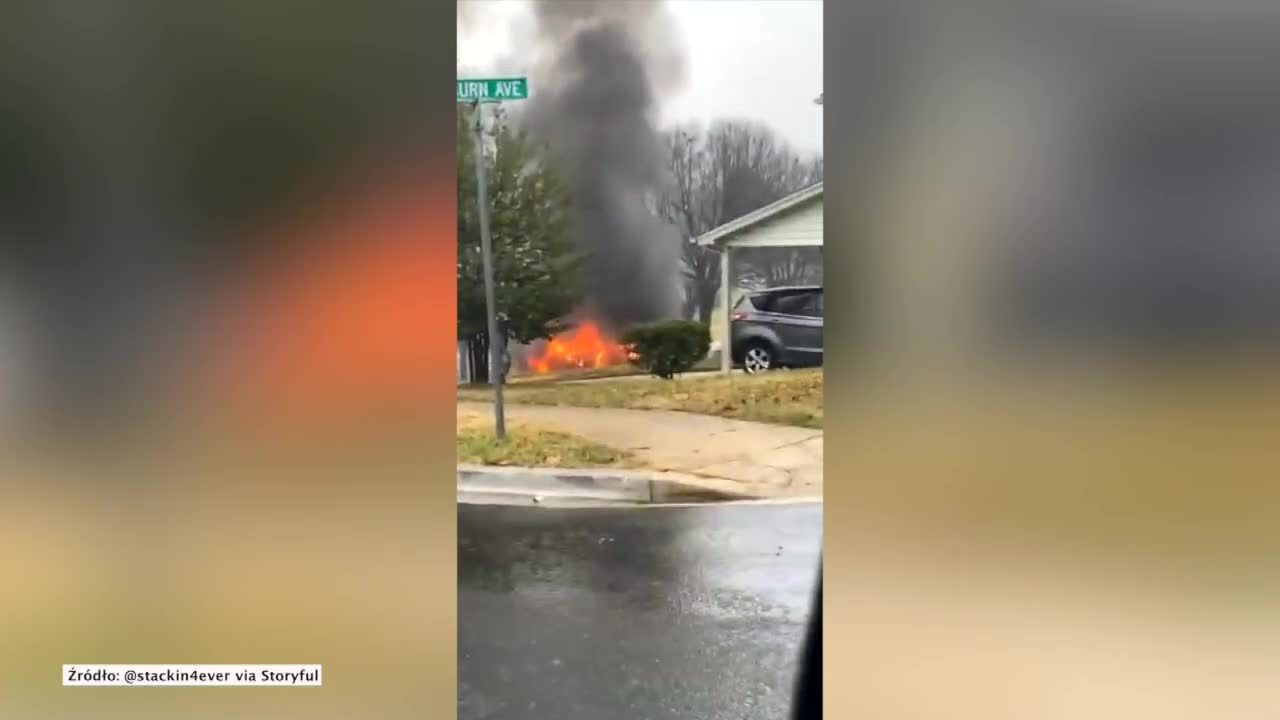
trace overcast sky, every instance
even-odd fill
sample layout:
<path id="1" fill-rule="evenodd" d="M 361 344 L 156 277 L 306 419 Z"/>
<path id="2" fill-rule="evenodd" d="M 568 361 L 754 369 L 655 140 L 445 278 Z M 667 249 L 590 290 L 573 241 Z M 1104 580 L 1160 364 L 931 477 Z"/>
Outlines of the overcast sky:
<path id="1" fill-rule="evenodd" d="M 684 93 L 663 108 L 664 123 L 693 119 L 705 121 L 719 117 L 754 119 L 766 123 L 800 151 L 823 151 L 823 110 L 812 101 L 822 90 L 823 56 L 823 6 L 821 0 L 666 0 L 683 36 L 690 74 Z M 458 59 L 463 66 L 487 67 L 496 59 L 514 51 L 510 21 L 529 12 L 527 0 L 459 0 L 473 7 L 468 10 L 473 25 L 466 34 L 459 28 Z M 523 73 L 525 68 L 495 68 L 495 72 Z"/>

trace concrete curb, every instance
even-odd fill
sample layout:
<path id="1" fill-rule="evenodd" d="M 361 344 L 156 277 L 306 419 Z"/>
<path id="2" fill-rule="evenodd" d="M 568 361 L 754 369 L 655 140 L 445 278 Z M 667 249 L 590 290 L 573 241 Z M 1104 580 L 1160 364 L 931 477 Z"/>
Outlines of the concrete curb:
<path id="1" fill-rule="evenodd" d="M 556 504 L 586 502 L 598 504 L 642 505 L 711 502 L 741 500 L 760 500 L 760 496 L 727 487 L 731 483 L 668 472 L 606 468 L 576 469 L 507 467 L 459 464 L 457 468 L 458 494 L 461 502 L 510 502 L 518 504 Z"/>

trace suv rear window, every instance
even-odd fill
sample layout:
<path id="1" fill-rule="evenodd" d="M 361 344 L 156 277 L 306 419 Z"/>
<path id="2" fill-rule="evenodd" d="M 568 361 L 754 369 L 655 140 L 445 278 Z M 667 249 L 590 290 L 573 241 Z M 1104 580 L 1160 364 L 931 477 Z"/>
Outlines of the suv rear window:
<path id="1" fill-rule="evenodd" d="M 749 296 L 749 300 L 752 306 L 756 309 L 763 312 L 774 312 L 774 306 L 779 296 L 767 293 L 758 293 Z"/>

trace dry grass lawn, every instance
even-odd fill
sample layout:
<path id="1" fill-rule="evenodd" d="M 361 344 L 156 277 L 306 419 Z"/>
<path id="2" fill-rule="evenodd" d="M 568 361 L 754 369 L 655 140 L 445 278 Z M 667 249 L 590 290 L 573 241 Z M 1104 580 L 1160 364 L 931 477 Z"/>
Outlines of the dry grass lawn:
<path id="1" fill-rule="evenodd" d="M 505 395 L 508 402 L 539 405 L 675 410 L 752 421 L 822 429 L 824 414 L 824 375 L 820 370 L 774 371 L 761 375 L 693 375 L 669 381 L 655 379 L 602 380 L 585 383 L 524 383 L 507 386 Z M 487 400 L 492 396 L 486 386 L 459 388 L 458 397 L 463 400 Z"/>
<path id="2" fill-rule="evenodd" d="M 633 461 L 629 453 L 570 434 L 543 429 L 523 424 L 508 424 L 506 439 L 500 441 L 496 438 L 490 419 L 472 415 L 459 415 L 457 433 L 457 461 L 463 463 L 505 466 L 582 468 L 591 467 L 628 466 Z"/>

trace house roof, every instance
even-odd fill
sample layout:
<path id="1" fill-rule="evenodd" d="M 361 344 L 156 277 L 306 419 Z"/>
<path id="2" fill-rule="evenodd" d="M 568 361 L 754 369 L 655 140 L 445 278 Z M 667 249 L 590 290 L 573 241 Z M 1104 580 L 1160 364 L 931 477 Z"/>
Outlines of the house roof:
<path id="1" fill-rule="evenodd" d="M 763 221 L 770 219 L 809 200 L 821 197 L 823 192 L 823 183 L 819 182 L 707 232 L 697 238 L 698 245 L 711 245 L 719 243 L 740 232 Z"/>

